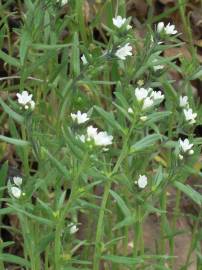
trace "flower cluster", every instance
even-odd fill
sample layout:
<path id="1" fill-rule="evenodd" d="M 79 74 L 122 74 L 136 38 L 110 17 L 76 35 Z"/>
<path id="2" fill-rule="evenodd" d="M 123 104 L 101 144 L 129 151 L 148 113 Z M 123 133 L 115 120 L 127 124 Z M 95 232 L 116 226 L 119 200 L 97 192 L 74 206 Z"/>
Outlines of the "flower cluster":
<path id="1" fill-rule="evenodd" d="M 34 110 L 35 106 L 35 102 L 32 99 L 32 94 L 28 95 L 30 94 L 26 91 L 21 92 L 23 93 L 17 93 L 16 95 L 18 99 L 18 103 L 26 110 L 30 108 L 32 110 Z"/>
<path id="2" fill-rule="evenodd" d="M 104 131 L 98 132 L 97 129 L 92 126 L 89 126 L 87 129 L 87 133 L 88 134 L 79 136 L 79 139 L 83 142 L 89 141 L 93 141 L 96 146 L 107 146 L 112 144 L 113 136 L 109 135 L 108 134 L 108 133 Z"/>
<path id="3" fill-rule="evenodd" d="M 177 34 L 177 30 L 175 29 L 175 25 L 172 25 L 169 23 L 165 26 L 164 22 L 159 22 L 157 26 L 157 32 L 160 33 L 164 31 L 167 35 L 173 35 Z"/>
<path id="4" fill-rule="evenodd" d="M 13 181 L 14 185 L 12 185 L 10 191 L 11 189 L 11 193 L 15 198 L 19 199 L 20 198 L 22 193 L 21 188 L 22 182 L 22 178 L 18 176 L 14 177 L 13 176 Z"/>
<path id="5" fill-rule="evenodd" d="M 164 95 L 160 92 L 162 91 L 155 91 L 151 88 L 145 89 L 147 88 L 140 87 L 142 88 L 136 88 L 135 90 L 135 94 L 137 101 L 142 102 L 143 102 L 143 107 L 142 105 L 143 110 L 147 109 L 154 105 L 156 101 L 162 101 L 164 99 Z"/>
<path id="6" fill-rule="evenodd" d="M 197 113 L 194 113 L 192 109 L 192 107 L 191 109 L 188 101 L 188 97 L 186 96 L 180 96 L 180 99 L 179 104 L 182 109 L 183 107 L 183 111 L 186 121 L 190 124 L 194 124 L 196 121 Z"/>
<path id="7" fill-rule="evenodd" d="M 194 152 L 193 148 L 192 150 L 193 144 L 190 143 L 188 139 L 183 139 L 185 140 L 179 139 L 180 150 L 181 149 L 183 153 L 184 154 L 188 152 L 189 155 L 192 155 Z M 179 158 L 182 159 L 183 159 L 183 155 L 181 154 L 179 154 Z"/>

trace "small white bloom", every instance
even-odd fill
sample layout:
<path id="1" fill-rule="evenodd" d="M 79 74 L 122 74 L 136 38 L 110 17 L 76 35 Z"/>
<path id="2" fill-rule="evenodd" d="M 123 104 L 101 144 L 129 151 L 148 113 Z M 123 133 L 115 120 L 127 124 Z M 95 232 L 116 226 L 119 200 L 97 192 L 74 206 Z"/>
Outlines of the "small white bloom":
<path id="1" fill-rule="evenodd" d="M 100 146 L 107 146 L 111 144 L 112 144 L 113 136 L 107 134 L 109 133 L 105 132 L 97 132 L 97 128 L 92 127 L 94 126 L 89 126 L 87 129 L 87 139 L 89 140 L 93 140 L 95 144 L 95 145 Z"/>
<path id="2" fill-rule="evenodd" d="M 193 113 L 193 110 L 190 108 L 186 109 L 183 110 L 185 116 L 186 122 L 187 120 L 190 124 L 194 124 L 196 121 L 197 113 Z"/>
<path id="3" fill-rule="evenodd" d="M 194 150 L 192 149 L 190 150 L 189 150 L 188 154 L 191 155 L 192 155 L 194 154 Z"/>
<path id="4" fill-rule="evenodd" d="M 127 31 L 128 30 L 132 29 L 132 26 L 128 24 L 126 27 Z"/>
<path id="5" fill-rule="evenodd" d="M 128 43 L 126 44 L 122 47 L 117 50 L 115 54 L 119 59 L 124 60 L 125 60 L 127 56 L 131 56 L 132 54 L 132 46 Z"/>
<path id="6" fill-rule="evenodd" d="M 144 88 L 136 88 L 135 91 L 135 95 L 138 101 L 142 101 L 144 99 L 148 96 L 148 90 Z"/>
<path id="7" fill-rule="evenodd" d="M 61 6 L 66 5 L 68 2 L 68 0 L 57 0 L 57 2 L 61 2 Z"/>
<path id="8" fill-rule="evenodd" d="M 11 192 L 14 197 L 18 199 L 19 197 L 20 199 L 21 193 L 21 189 L 17 187 L 11 187 Z"/>
<path id="9" fill-rule="evenodd" d="M 23 93 L 17 93 L 16 95 L 18 99 L 18 103 L 23 106 L 26 110 L 30 107 L 32 108 L 30 109 L 34 109 L 35 105 L 35 103 L 32 99 L 32 94 L 28 95 L 30 94 L 26 91 L 21 92 Z"/>
<path id="10" fill-rule="evenodd" d="M 87 134 L 88 138 L 93 139 L 97 134 L 97 128 L 92 127 L 94 126 L 89 126 L 87 129 Z"/>
<path id="11" fill-rule="evenodd" d="M 78 124 L 80 124 L 84 123 L 89 120 L 89 119 L 86 113 L 82 113 L 79 111 L 78 110 L 76 114 L 72 113 L 71 112 L 71 116 L 73 120 L 73 121 L 77 121 Z"/>
<path id="12" fill-rule="evenodd" d="M 140 120 L 144 122 L 146 121 L 148 117 L 146 116 L 142 116 L 141 115 Z"/>
<path id="13" fill-rule="evenodd" d="M 137 183 L 138 187 L 142 189 L 146 187 L 147 185 L 147 181 L 148 183 L 147 178 L 145 175 L 139 175 L 139 177 L 137 181 Z"/>
<path id="14" fill-rule="evenodd" d="M 100 132 L 94 137 L 94 141 L 96 145 L 101 146 L 105 146 L 110 145 L 112 144 L 113 136 L 107 134 L 109 133 L 105 132 Z"/>
<path id="15" fill-rule="evenodd" d="M 157 100 L 162 99 L 163 100 L 164 99 L 164 95 L 160 92 L 162 91 L 152 91 L 151 96 L 154 100 Z"/>
<path id="16" fill-rule="evenodd" d="M 81 56 L 81 58 L 83 65 L 89 64 L 88 63 L 88 62 L 84 54 Z"/>
<path id="17" fill-rule="evenodd" d="M 192 143 L 191 145 L 188 139 L 186 139 L 184 141 L 180 139 L 179 138 L 179 142 L 180 146 L 184 153 L 190 150 L 192 150 L 190 149 L 194 146 L 193 145 Z"/>
<path id="18" fill-rule="evenodd" d="M 146 109 L 152 106 L 154 103 L 153 99 L 150 97 L 146 97 L 146 99 L 144 99 L 143 105 L 143 109 Z"/>
<path id="19" fill-rule="evenodd" d="M 162 32 L 165 26 L 164 27 L 164 22 L 159 22 L 157 25 L 157 31 L 158 33 Z"/>
<path id="20" fill-rule="evenodd" d="M 13 177 L 13 181 L 15 185 L 20 186 L 22 185 L 22 178 L 18 176 L 14 176 L 16 177 Z"/>
<path id="21" fill-rule="evenodd" d="M 131 114 L 133 114 L 133 111 L 131 107 L 128 108 L 128 113 Z"/>
<path id="22" fill-rule="evenodd" d="M 118 16 L 112 19 L 113 21 L 114 26 L 118 27 L 116 28 L 121 28 L 124 24 L 126 22 L 126 18 L 122 18 L 121 16 Z"/>
<path id="23" fill-rule="evenodd" d="M 68 227 L 70 228 L 70 234 L 74 234 L 79 230 L 77 226 L 73 223 L 70 223 Z"/>
<path id="24" fill-rule="evenodd" d="M 180 105 L 179 103 L 180 107 L 189 107 L 188 98 L 187 96 L 180 96 Z"/>
<path id="25" fill-rule="evenodd" d="M 172 25 L 169 23 L 165 26 L 163 22 L 159 22 L 157 26 L 157 32 L 159 33 L 163 31 L 166 31 L 164 32 L 168 35 L 172 35 L 177 34 L 177 30 L 175 29 L 175 25 Z"/>
<path id="26" fill-rule="evenodd" d="M 183 160 L 184 156 L 183 158 L 183 155 L 179 154 L 179 159 L 182 160 Z"/>
<path id="27" fill-rule="evenodd" d="M 177 30 L 175 29 L 175 25 L 171 25 L 169 22 L 165 28 L 165 31 L 167 35 L 173 35 L 177 34 Z"/>

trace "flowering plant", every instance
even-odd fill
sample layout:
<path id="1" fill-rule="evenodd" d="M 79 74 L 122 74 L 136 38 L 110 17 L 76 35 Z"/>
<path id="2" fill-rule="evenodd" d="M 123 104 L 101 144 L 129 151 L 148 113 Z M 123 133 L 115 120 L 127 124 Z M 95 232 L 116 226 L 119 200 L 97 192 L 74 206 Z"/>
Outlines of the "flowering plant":
<path id="1" fill-rule="evenodd" d="M 195 134 L 195 128 L 201 124 L 201 107 L 196 101 L 191 91 L 191 80 L 198 77 L 198 70 L 193 69 L 192 74 L 184 81 L 184 87 L 176 87 L 169 73 L 170 69 L 183 73 L 183 69 L 177 66 L 174 58 L 163 56 L 164 51 L 170 48 L 181 46 L 176 28 L 173 24 L 160 22 L 148 29 L 143 38 L 137 36 L 134 31 L 135 27 L 132 20 L 123 16 L 121 5 L 117 4 L 117 15 L 109 16 L 108 21 L 101 23 L 98 13 L 88 28 L 82 12 L 83 5 L 82 1 L 49 1 L 45 10 L 42 1 L 27 1 L 27 15 L 24 19 L 24 26 L 20 32 L 19 59 L 9 58 L 9 65 L 13 65 L 22 76 L 15 99 L 0 100 L 4 115 L 7 115 L 9 133 L 0 136 L 0 140 L 15 146 L 20 173 L 9 179 L 3 199 L 6 205 L 6 212 L 16 214 L 19 221 L 19 233 L 23 246 L 21 254 L 22 258 L 15 256 L 16 263 L 28 270 L 91 269 L 95 270 L 108 269 L 175 269 L 175 237 L 178 233 L 177 221 L 180 216 L 180 199 L 184 194 L 200 208 L 202 203 L 202 195 L 186 182 L 190 176 L 201 177 L 201 172 L 197 168 L 200 157 L 201 139 Z M 146 246 L 144 225 L 153 213 L 158 220 L 159 232 L 156 242 L 156 250 Z M 191 244 L 187 260 L 181 263 L 184 270 L 188 270 L 192 252 L 201 250 L 199 246 Z M 168 210 L 169 190 L 177 193 L 173 212 L 169 215 Z M 99 29 L 102 40 L 95 40 L 94 29 Z M 61 18 L 59 13 L 63 5 L 69 13 Z M 8 167 L 6 162 L 0 172 L 3 178 Z M 193 222 L 196 231 L 200 223 L 197 216 Z M 113 11 L 113 6 L 108 0 L 104 10 L 110 7 Z M 27 32 L 28 27 L 34 25 L 31 33 Z M 68 35 L 61 39 L 65 32 L 68 26 Z M 35 14 L 42 16 L 37 20 Z M 8 260 L 15 261 L 11 255 Z M 191 242 L 196 240 L 194 235 Z M 4 264 L 0 265 L 5 270 Z M 39 28 L 43 30 L 40 34 Z"/>

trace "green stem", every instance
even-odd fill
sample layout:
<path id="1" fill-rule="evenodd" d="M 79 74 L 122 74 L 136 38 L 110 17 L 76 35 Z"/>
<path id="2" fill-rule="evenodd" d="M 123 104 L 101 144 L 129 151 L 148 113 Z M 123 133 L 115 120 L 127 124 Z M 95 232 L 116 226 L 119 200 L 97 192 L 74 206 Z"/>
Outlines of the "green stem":
<path id="1" fill-rule="evenodd" d="M 134 116 L 134 119 L 130 129 L 129 130 L 123 144 L 122 150 L 113 170 L 110 175 L 109 180 L 105 182 L 104 192 L 103 196 L 100 210 L 98 220 L 96 232 L 95 247 L 94 257 L 93 262 L 93 270 L 99 270 L 100 265 L 101 251 L 102 253 L 101 246 L 102 248 L 101 243 L 103 235 L 103 231 L 104 216 L 108 198 L 112 182 L 113 182 L 113 176 L 118 170 L 122 162 L 126 156 L 127 154 L 128 145 L 128 141 L 131 135 L 135 125 L 136 120 Z"/>

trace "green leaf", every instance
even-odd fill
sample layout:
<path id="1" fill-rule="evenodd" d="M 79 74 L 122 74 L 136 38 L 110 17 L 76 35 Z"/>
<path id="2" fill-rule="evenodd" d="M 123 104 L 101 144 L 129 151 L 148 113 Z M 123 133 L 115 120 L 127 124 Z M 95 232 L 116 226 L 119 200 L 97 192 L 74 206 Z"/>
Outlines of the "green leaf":
<path id="1" fill-rule="evenodd" d="M 0 168 L 0 188 L 5 186 L 6 185 L 6 181 L 8 170 L 8 162 L 5 162 Z M 3 196 L 3 191 L 5 190 L 0 190 L 0 198 L 4 197 Z M 1 203 L 0 201 L 0 205 L 1 207 Z"/>
<path id="2" fill-rule="evenodd" d="M 80 56 L 79 43 L 79 39 L 78 34 L 79 33 L 75 32 L 73 38 L 72 56 L 71 59 L 71 69 L 72 73 L 74 76 L 78 76 L 80 73 Z"/>
<path id="3" fill-rule="evenodd" d="M 21 64 L 24 64 L 24 62 L 29 46 L 31 43 L 32 42 L 30 33 L 26 30 L 23 30 L 22 32 L 20 46 L 19 50 L 20 60 Z"/>
<path id="4" fill-rule="evenodd" d="M 183 184 L 183 183 L 176 181 L 173 183 L 175 187 L 179 189 L 180 191 L 184 193 L 197 204 L 200 206 L 202 205 L 202 195 L 192 188 L 191 186 Z"/>
<path id="5" fill-rule="evenodd" d="M 146 123 L 149 124 L 147 123 L 151 123 L 156 122 L 165 118 L 171 115 L 173 113 L 169 111 L 165 111 L 163 112 L 156 112 L 149 115 L 148 116 Z"/>
<path id="6" fill-rule="evenodd" d="M 126 217 L 131 216 L 131 212 L 124 201 L 121 197 L 121 196 L 116 193 L 115 191 L 111 190 L 110 189 L 110 194 L 111 194 L 118 204 L 118 205 L 120 208 L 122 212 L 125 216 Z"/>
<path id="7" fill-rule="evenodd" d="M 0 254 L 0 261 L 11 263 L 19 265 L 28 267 L 28 268 L 30 267 L 30 263 L 26 260 L 20 257 L 14 255 L 3 253 L 5 254 Z"/>
<path id="8" fill-rule="evenodd" d="M 30 145 L 31 144 L 27 141 L 17 139 L 13 138 L 5 137 L 7 136 L 0 135 L 0 140 L 1 140 L 10 144 L 15 144 L 13 145 L 25 147 Z"/>
<path id="9" fill-rule="evenodd" d="M 130 153 L 138 152 L 146 149 L 146 148 L 154 146 L 155 143 L 162 138 L 162 136 L 158 134 L 151 134 L 153 135 L 149 135 L 139 141 L 133 145 L 131 146 Z"/>
<path id="10" fill-rule="evenodd" d="M 4 110 L 8 115 L 19 123 L 23 123 L 24 122 L 24 118 L 20 115 L 14 111 L 0 98 L 0 103 Z"/>
<path id="11" fill-rule="evenodd" d="M 69 179 L 70 175 L 66 168 L 54 157 L 52 155 L 48 150 L 43 147 L 42 148 L 42 152 L 44 152 L 50 159 L 50 160 L 52 163 L 58 170 L 66 179 Z"/>
<path id="12" fill-rule="evenodd" d="M 20 67 L 20 63 L 18 59 L 17 61 L 17 59 L 12 57 L 5 53 L 1 50 L 0 51 L 0 59 L 1 59 L 7 63 L 8 64 L 12 66 L 14 66 L 18 68 Z"/>
<path id="13" fill-rule="evenodd" d="M 114 118 L 113 114 L 105 111 L 101 108 L 97 106 L 94 106 L 94 107 L 99 114 L 104 118 L 104 121 L 105 119 L 107 123 L 108 121 L 109 126 L 113 127 L 117 130 L 120 130 L 124 135 L 125 133 L 125 131 L 124 130 Z"/>
<path id="14" fill-rule="evenodd" d="M 138 258 L 126 257 L 122 256 L 110 255 L 106 255 L 102 256 L 102 259 L 113 262 L 114 263 L 129 265 L 133 265 L 138 264 L 144 262 L 142 259 Z"/>

